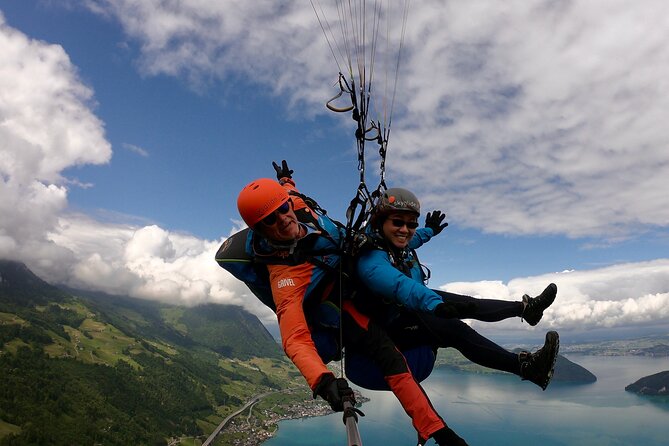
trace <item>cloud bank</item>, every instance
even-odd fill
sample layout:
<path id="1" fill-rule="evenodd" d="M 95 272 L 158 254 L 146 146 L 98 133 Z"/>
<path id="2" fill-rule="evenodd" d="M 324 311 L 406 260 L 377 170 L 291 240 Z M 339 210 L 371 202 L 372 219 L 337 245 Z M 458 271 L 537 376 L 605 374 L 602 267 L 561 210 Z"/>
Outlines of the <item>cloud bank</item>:
<path id="1" fill-rule="evenodd" d="M 545 311 L 541 324 L 536 328 L 541 330 L 554 329 L 570 331 L 585 331 L 593 329 L 607 329 L 620 327 L 669 326 L 669 258 L 660 260 L 617 265 L 593 270 L 553 273 L 532 277 L 514 279 L 505 284 L 499 281 L 468 282 L 456 282 L 443 285 L 439 289 L 451 292 L 485 298 L 519 301 L 523 294 L 538 295 L 547 284 L 553 282 L 558 285 L 558 296 L 552 306 Z M 493 324 L 495 328 L 510 329 L 529 329 L 526 324 L 520 325 L 516 319 Z M 490 324 L 474 322 L 475 326 L 482 327 Z"/>
<path id="2" fill-rule="evenodd" d="M 111 294 L 124 295 L 188 306 L 210 303 L 217 303 L 243 306 L 266 322 L 275 322 L 275 316 L 244 285 L 218 266 L 214 260 L 214 255 L 224 239 L 213 241 L 202 240 L 192 236 L 167 231 L 155 225 L 143 226 L 126 226 L 102 223 L 81 215 L 70 215 L 59 218 L 59 224 L 49 235 L 50 241 L 68 252 L 67 260 L 59 259 L 61 268 L 54 264 L 43 272 L 51 281 L 67 284 L 76 288 L 99 290 Z"/>
<path id="3" fill-rule="evenodd" d="M 669 188 L 669 128 L 661 124 L 669 118 L 669 47 L 661 43 L 669 37 L 667 2 L 645 0 L 631 7 L 624 1 L 582 1 L 565 2 L 517 1 L 498 3 L 483 2 L 449 3 L 445 7 L 415 11 L 419 25 L 411 27 L 429 37 L 429 44 L 413 48 L 406 78 L 414 94 L 407 98 L 411 112 L 402 120 L 393 145 L 393 165 L 409 175 L 437 203 L 443 203 L 458 219 L 487 232 L 525 234 L 559 234 L 571 237 L 594 236 L 609 238 L 624 237 L 638 230 L 668 226 L 669 222 L 669 195 L 662 192 Z M 424 175 L 436 171 L 445 175 Z"/>
<path id="4" fill-rule="evenodd" d="M 669 225 L 669 125 L 669 49 L 669 4 L 662 0 L 642 0 L 631 5 L 626 0 L 579 0 L 561 3 L 538 0 L 448 2 L 434 0 L 411 3 L 388 160 L 389 182 L 415 188 L 427 205 L 448 210 L 455 220 L 490 233 L 553 234 L 574 237 L 595 236 L 613 240 Z M 289 99 L 289 110 L 296 103 L 308 105 L 297 108 L 310 114 L 322 110 L 323 100 L 332 97 L 337 68 L 309 1 L 230 1 L 222 2 L 139 0 L 92 0 L 87 3 L 91 9 L 119 21 L 130 38 L 140 43 L 142 68 L 148 75 L 163 74 L 185 78 L 196 88 L 214 80 L 225 84 L 242 79 Z M 338 17 L 327 1 L 317 1 L 330 21 Z"/>

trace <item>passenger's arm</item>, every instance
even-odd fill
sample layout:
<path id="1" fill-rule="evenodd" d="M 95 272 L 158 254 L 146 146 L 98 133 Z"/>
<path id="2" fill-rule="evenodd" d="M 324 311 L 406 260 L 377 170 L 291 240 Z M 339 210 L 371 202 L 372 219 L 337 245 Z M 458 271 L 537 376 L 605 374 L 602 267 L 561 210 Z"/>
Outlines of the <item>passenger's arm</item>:
<path id="1" fill-rule="evenodd" d="M 387 251 L 373 249 L 365 252 L 360 256 L 357 266 L 358 277 L 366 287 L 376 294 L 394 301 L 414 310 L 433 313 L 437 305 L 443 302 L 442 298 L 428 287 L 404 274 L 392 265 Z"/>
<path id="2" fill-rule="evenodd" d="M 427 242 L 433 237 L 433 233 L 432 229 L 428 228 L 418 228 L 409 243 L 409 249 L 417 249 Z"/>

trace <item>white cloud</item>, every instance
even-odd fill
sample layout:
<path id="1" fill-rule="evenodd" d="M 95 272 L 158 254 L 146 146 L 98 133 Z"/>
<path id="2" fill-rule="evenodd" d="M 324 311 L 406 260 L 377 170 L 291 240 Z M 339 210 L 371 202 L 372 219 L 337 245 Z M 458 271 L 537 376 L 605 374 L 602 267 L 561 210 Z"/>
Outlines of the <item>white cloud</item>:
<path id="1" fill-rule="evenodd" d="M 121 145 L 126 149 L 139 155 L 145 158 L 149 156 L 149 152 L 145 149 L 136 145 L 128 143 L 125 143 Z"/>
<path id="2" fill-rule="evenodd" d="M 187 305 L 212 302 L 242 305 L 268 322 L 276 319 L 242 284 L 219 267 L 214 260 L 214 255 L 221 241 L 203 241 L 190 236 L 169 232 L 154 225 L 144 226 L 105 223 L 86 216 L 66 213 L 68 186 L 75 182 L 61 176 L 64 169 L 83 164 L 99 164 L 109 162 L 112 147 L 105 138 L 103 125 L 93 112 L 93 91 L 82 83 L 62 47 L 31 39 L 5 24 L 0 13 L 0 48 L 4 57 L 0 69 L 0 257 L 25 261 L 38 275 L 51 282 L 67 284 L 75 287 Z"/>
<path id="3" fill-rule="evenodd" d="M 388 182 L 413 187 L 428 205 L 446 209 L 459 222 L 488 232 L 522 234 L 559 234 L 571 237 L 592 236 L 615 239 L 669 224 L 669 127 L 663 124 L 669 120 L 669 4 L 662 0 L 642 0 L 631 5 L 625 0 L 580 0 L 569 2 L 522 1 L 500 2 L 450 2 L 434 1 L 412 2 L 388 161 Z M 225 83 L 243 78 L 289 98 L 289 110 L 297 102 L 314 106 L 298 107 L 301 113 L 317 113 L 330 95 L 337 69 L 309 2 L 244 1 L 206 2 L 195 0 L 168 3 L 155 0 L 89 1 L 96 11 L 117 17 L 130 37 L 141 42 L 143 71 L 151 75 L 159 73 L 183 77 L 199 87 L 216 78 Z"/>
<path id="4" fill-rule="evenodd" d="M 202 89 L 212 80 L 235 81 L 244 80 L 263 86 L 269 92 L 287 95 L 294 102 L 304 100 L 322 105 L 323 99 L 336 79 L 336 74 L 325 68 L 333 65 L 330 53 L 323 51 L 322 35 L 308 2 L 261 0 L 251 2 L 244 0 L 230 0 L 223 2 L 209 2 L 198 0 L 166 2 L 159 0 L 91 0 L 86 3 L 92 11 L 113 17 L 119 21 L 130 38 L 138 40 L 143 55 L 139 62 L 142 71 L 147 75 L 165 74 L 187 79 L 195 89 Z"/>
<path id="5" fill-rule="evenodd" d="M 455 219 L 490 232 L 526 234 L 555 233 L 574 237 L 592 235 L 614 238 L 640 229 L 669 224 L 668 195 L 661 192 L 669 187 L 669 130 L 661 123 L 669 119 L 669 48 L 662 44 L 669 35 L 667 3 L 659 1 L 643 1 L 631 7 L 624 1 L 579 1 L 553 4 L 536 2 L 493 3 L 469 2 L 436 14 L 418 11 L 419 30 L 427 34 L 431 43 L 413 50 L 407 77 L 412 95 L 408 98 L 411 112 L 399 121 L 392 147 L 394 174 L 410 176 L 433 204 L 447 207 Z M 423 173 L 441 171 L 443 176 Z"/>
<path id="6" fill-rule="evenodd" d="M 224 239 L 213 241 L 202 240 L 192 236 L 167 231 L 157 226 L 126 226 L 102 223 L 81 215 L 70 215 L 59 218 L 59 224 L 49 237 L 57 251 L 42 253 L 43 258 L 59 259 L 59 265 L 50 264 L 43 270 L 35 269 L 49 280 L 66 283 L 76 288 L 91 289 L 190 306 L 206 302 L 212 302 L 241 305 L 268 323 L 275 323 L 275 316 L 246 287 L 214 262 L 214 254 Z M 515 318 L 492 324 L 473 321 L 474 327 L 507 331 L 556 329 L 561 332 L 580 331 L 602 328 L 666 325 L 669 321 L 669 258 L 652 261 L 617 265 L 598 269 L 544 274 L 539 276 L 515 278 L 507 283 L 495 281 L 449 283 L 439 288 L 452 292 L 480 297 L 517 301 L 525 294 L 536 295 L 550 282 L 558 284 L 558 298 L 546 312 L 540 325 L 532 329 Z"/>
<path id="7" fill-rule="evenodd" d="M 111 155 L 110 144 L 105 140 L 102 122 L 91 112 L 92 91 L 79 80 L 77 72 L 62 47 L 31 39 L 5 24 L 4 17 L 0 12 L 0 47 L 3 57 L 0 66 L 0 257 L 24 256 L 46 241 L 44 235 L 56 222 L 56 217 L 67 205 L 67 180 L 61 176 L 62 169 L 88 163 L 106 163 Z"/>
<path id="8" fill-rule="evenodd" d="M 127 226 L 116 224 L 106 224 L 81 215 L 68 215 L 60 218 L 58 227 L 48 236 L 51 242 L 69 254 L 61 263 L 61 270 L 51 265 L 43 270 L 36 268 L 36 272 L 51 281 L 67 284 L 76 288 L 99 290 L 112 294 L 125 295 L 189 306 L 210 302 L 243 306 L 266 322 L 275 321 L 275 316 L 243 284 L 217 265 L 213 257 L 223 240 L 213 241 L 202 240 L 192 236 L 167 231 L 157 226 Z"/>
<path id="9" fill-rule="evenodd" d="M 623 327 L 662 325 L 669 325 L 669 259 L 659 259 L 652 261 L 617 265 L 599 269 L 546 274 L 540 276 L 514 279 L 505 284 L 498 281 L 466 282 L 448 283 L 439 288 L 446 291 L 478 297 L 517 301 L 525 294 L 538 295 L 548 283 L 553 282 L 558 285 L 558 296 L 553 304 L 545 313 L 539 328 L 543 330 L 550 328 L 569 331 L 587 331 L 593 329 Z M 521 325 L 516 319 L 494 324 L 497 328 L 516 329 L 528 328 L 526 324 Z M 473 322 L 476 327 L 483 327 L 490 324 Z"/>

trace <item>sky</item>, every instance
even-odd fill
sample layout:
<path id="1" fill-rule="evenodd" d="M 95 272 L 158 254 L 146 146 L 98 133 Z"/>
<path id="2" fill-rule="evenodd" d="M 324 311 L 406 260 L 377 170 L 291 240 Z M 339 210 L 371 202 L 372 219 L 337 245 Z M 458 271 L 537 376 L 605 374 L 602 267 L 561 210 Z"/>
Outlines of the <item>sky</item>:
<path id="1" fill-rule="evenodd" d="M 314 198 L 340 221 L 359 184 L 354 122 L 348 114 L 329 112 L 324 103 L 337 93 L 337 74 L 345 63 L 335 41 L 329 45 L 316 13 L 336 24 L 333 2 L 325 0 L 233 0 L 213 2 L 198 0 L 0 0 L 0 257 L 23 261 L 36 273 L 52 283 L 184 305 L 212 302 L 241 305 L 275 328 L 275 316 L 214 262 L 214 253 L 225 238 L 244 227 L 235 208 L 238 191 L 256 177 L 275 177 L 271 162 L 287 159 L 300 190 Z M 431 287 L 482 297 L 517 300 L 525 293 L 536 295 L 551 281 L 558 285 L 558 298 L 537 328 L 512 320 L 494 324 L 472 323 L 477 329 L 500 336 L 540 337 L 548 329 L 557 329 L 564 340 L 669 331 L 669 68 L 669 3 L 663 0 L 473 1 L 463 2 L 426 0 L 409 4 L 396 88 L 393 53 L 401 34 L 401 9 L 391 7 L 383 17 L 389 49 L 379 44 L 373 95 L 377 115 L 394 98 L 386 170 L 387 185 L 408 188 L 420 197 L 423 210 L 444 210 L 450 226 L 418 252 L 432 273 Z M 379 181 L 377 149 L 368 144 L 366 178 L 374 188 Z"/>

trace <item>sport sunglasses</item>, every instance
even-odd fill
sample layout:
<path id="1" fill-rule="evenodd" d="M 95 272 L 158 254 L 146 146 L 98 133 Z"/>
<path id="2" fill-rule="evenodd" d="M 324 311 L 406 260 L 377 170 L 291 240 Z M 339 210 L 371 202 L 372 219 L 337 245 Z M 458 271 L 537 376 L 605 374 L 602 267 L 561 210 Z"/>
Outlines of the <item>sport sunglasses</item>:
<path id="1" fill-rule="evenodd" d="M 402 226 L 406 226 L 407 228 L 411 230 L 416 229 L 419 225 L 419 223 L 415 221 L 407 221 L 400 219 L 391 219 L 391 223 L 394 227 L 401 228 Z"/>
<path id="2" fill-rule="evenodd" d="M 274 211 L 270 214 L 261 220 L 261 223 L 267 226 L 273 226 L 277 221 L 277 213 L 282 214 L 286 214 L 290 209 L 290 203 L 291 202 L 287 201 L 280 206 Z"/>

